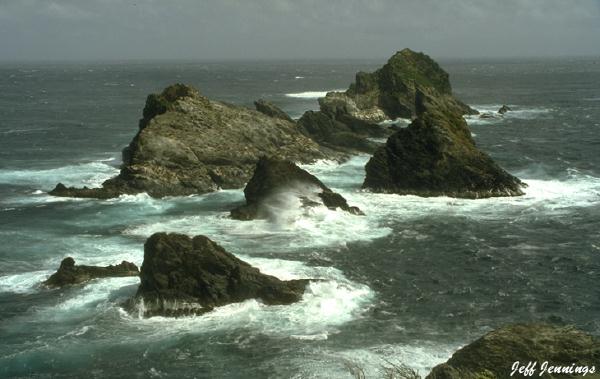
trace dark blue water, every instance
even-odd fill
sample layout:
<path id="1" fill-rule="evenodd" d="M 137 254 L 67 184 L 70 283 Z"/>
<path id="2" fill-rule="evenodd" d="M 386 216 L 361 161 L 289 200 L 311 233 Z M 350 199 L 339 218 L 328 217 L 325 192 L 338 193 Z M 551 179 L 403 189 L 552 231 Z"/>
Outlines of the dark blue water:
<path id="1" fill-rule="evenodd" d="M 559 59 L 539 61 L 441 61 L 450 76 L 456 95 L 479 110 L 495 111 L 504 103 L 515 110 L 502 118 L 469 120 L 477 144 L 508 170 L 529 184 L 525 197 L 477 200 L 369 194 L 359 190 L 368 156 L 358 156 L 341 165 L 323 161 L 305 167 L 368 213 L 363 219 L 318 208 L 308 215 L 291 209 L 275 222 L 239 222 L 227 219 L 228 210 L 244 197 L 240 189 L 201 196 L 155 200 L 143 194 L 105 201 L 51 198 L 44 193 L 60 181 L 72 185 L 97 185 L 119 171 L 120 151 L 134 135 L 146 95 L 176 81 L 193 84 L 209 97 L 248 106 L 259 97 L 271 100 L 296 117 L 317 106 L 317 92 L 346 88 L 356 71 L 376 69 L 383 61 L 229 63 L 22 64 L 0 66 L 0 295 L 0 377 L 174 377 L 297 377 L 349 377 L 348 361 L 363 366 L 369 377 L 379 377 L 386 361 L 403 362 L 425 374 L 434 365 L 447 359 L 455 349 L 493 328 L 510 322 L 545 321 L 570 324 L 600 335 L 600 146 L 600 59 Z M 158 230 L 205 234 L 263 271 L 284 278 L 325 278 L 310 287 L 302 302 L 295 305 L 268 307 L 254 301 L 223 307 L 204 317 L 176 319 L 142 319 L 122 311 L 119 304 L 136 291 L 136 278 L 105 279 L 65 290 L 49 290 L 38 287 L 66 255 L 81 263 L 107 265 L 126 259 L 141 264 L 143 240 Z"/>

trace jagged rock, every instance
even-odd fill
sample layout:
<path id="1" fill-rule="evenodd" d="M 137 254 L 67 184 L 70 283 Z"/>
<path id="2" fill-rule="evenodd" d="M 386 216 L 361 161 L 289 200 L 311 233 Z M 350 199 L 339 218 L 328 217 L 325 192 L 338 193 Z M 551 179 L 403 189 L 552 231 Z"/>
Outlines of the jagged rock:
<path id="1" fill-rule="evenodd" d="M 43 283 L 46 286 L 54 288 L 83 283 L 96 278 L 119 277 L 138 276 L 139 272 L 138 267 L 132 263 L 124 261 L 117 265 L 111 265 L 103 267 L 80 265 L 75 265 L 75 259 L 68 257 L 62 261 L 58 270 Z"/>
<path id="2" fill-rule="evenodd" d="M 50 194 L 60 196 L 108 198 L 124 194 L 146 192 L 153 197 L 174 196 L 206 193 L 222 188 L 241 188 L 250 177 L 255 164 L 261 155 L 270 154 L 298 162 L 308 162 L 321 158 L 339 158 L 337 154 L 323 148 L 302 133 L 295 123 L 279 118 L 270 117 L 260 112 L 208 99 L 192 87 L 181 84 L 176 84 L 165 89 L 162 93 L 148 96 L 139 132 L 123 152 L 123 165 L 118 176 L 108 180 L 98 189 L 80 189 L 57 186 Z"/>
<path id="3" fill-rule="evenodd" d="M 269 209 L 271 205 L 277 206 L 277 202 L 285 202 L 281 206 L 289 206 L 287 195 L 291 194 L 301 202 L 302 206 L 323 205 L 331 209 L 339 209 L 358 215 L 363 213 L 356 207 L 349 206 L 346 200 L 340 195 L 334 192 L 326 186 L 317 178 L 291 162 L 278 159 L 262 157 L 258 162 L 253 176 L 247 185 L 244 191 L 246 199 L 246 204 L 231 211 L 232 218 L 242 220 L 263 219 L 269 217 Z M 280 194 L 283 198 L 279 199 Z"/>
<path id="4" fill-rule="evenodd" d="M 337 119 L 323 112 L 317 111 L 306 111 L 298 121 L 298 125 L 305 134 L 320 144 L 335 150 L 340 150 L 345 152 L 352 151 L 371 153 L 380 145 L 367 139 L 370 137 L 380 137 L 389 136 L 389 130 L 378 125 L 369 123 L 346 115 Z"/>
<path id="5" fill-rule="evenodd" d="M 291 122 L 295 121 L 286 113 L 274 104 L 270 102 L 263 99 L 260 99 L 256 101 L 255 100 L 254 104 L 257 111 L 271 117 L 278 118 Z"/>
<path id="6" fill-rule="evenodd" d="M 144 246 L 144 261 L 141 267 L 141 283 L 135 296 L 128 305 L 132 311 L 136 310 L 146 317 L 158 315 L 167 316 L 179 316 L 206 313 L 215 307 L 257 298 L 267 305 L 287 305 L 301 300 L 309 280 L 297 280 L 283 281 L 273 276 L 262 274 L 258 269 L 239 259 L 208 238 L 200 235 L 192 238 L 181 234 L 171 233 L 157 233 L 148 238 Z"/>
<path id="7" fill-rule="evenodd" d="M 448 104 L 456 107 L 457 111 L 463 114 L 478 114 L 475 110 L 453 97 L 448 74 L 433 60 L 425 54 L 415 52 L 409 49 L 405 49 L 394 54 L 383 67 L 372 73 L 360 72 L 356 74 L 356 80 L 345 93 L 329 92 L 326 97 L 319 100 L 321 111 L 328 114 L 337 114 L 344 112 L 356 118 L 373 122 L 382 121 L 386 119 L 409 118 L 416 116 L 416 112 L 414 107 L 416 87 L 429 88 L 445 96 Z"/>
<path id="8" fill-rule="evenodd" d="M 389 138 L 385 146 L 378 149 L 366 165 L 366 176 L 363 187 L 378 192 L 404 194 L 412 194 L 422 196 L 445 196 L 469 198 L 477 198 L 522 195 L 522 182 L 499 167 L 489 156 L 477 149 L 465 120 L 452 102 L 447 103 L 448 96 L 420 88 L 417 92 L 415 107 L 418 117 L 406 128 L 399 130 Z"/>
<path id="9" fill-rule="evenodd" d="M 517 324 L 503 327 L 493 331 L 459 350 L 445 363 L 436 366 L 425 379 L 496 379 L 533 377 L 550 378 L 600 378 L 600 368 L 598 364 L 600 357 L 600 341 L 593 337 L 571 327 L 560 327 L 542 324 Z M 516 372 L 512 376 L 513 364 L 517 361 L 523 366 L 536 362 L 532 375 Z M 558 374 L 549 372 L 548 366 L 565 366 L 572 369 L 573 373 Z M 585 377 L 581 371 L 575 372 L 577 366 L 590 368 L 594 367 L 594 372 L 589 371 Z M 546 370 L 542 373 L 542 365 L 546 361 Z"/>
<path id="10" fill-rule="evenodd" d="M 503 105 L 498 111 L 499 114 L 504 114 L 510 111 L 511 111 L 511 107 L 510 109 L 507 105 Z"/>

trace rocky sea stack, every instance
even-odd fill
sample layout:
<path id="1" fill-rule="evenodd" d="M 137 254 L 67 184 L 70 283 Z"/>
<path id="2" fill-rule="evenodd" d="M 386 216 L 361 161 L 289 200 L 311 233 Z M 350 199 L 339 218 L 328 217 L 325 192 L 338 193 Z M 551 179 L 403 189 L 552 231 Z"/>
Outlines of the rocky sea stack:
<path id="1" fill-rule="evenodd" d="M 326 186 L 316 177 L 295 165 L 293 162 L 272 158 L 263 157 L 258 162 L 253 176 L 244 189 L 246 204 L 231 211 L 232 218 L 242 220 L 262 219 L 269 218 L 273 211 L 277 213 L 281 210 L 275 210 L 280 202 L 281 207 L 288 207 L 293 202 L 290 197 L 297 199 L 299 207 L 307 207 L 323 205 L 331 209 L 339 209 L 357 215 L 363 213 L 356 207 L 349 206 L 346 200 L 339 194 L 333 191 Z"/>
<path id="2" fill-rule="evenodd" d="M 209 100 L 192 87 L 180 83 L 166 88 L 161 94 L 149 95 L 139 124 L 140 130 L 123 153 L 123 165 L 119 175 L 103 183 L 102 188 L 84 189 L 70 188 L 60 184 L 49 194 L 59 196 L 108 198 L 126 194 L 145 192 L 154 197 L 175 196 L 206 193 L 221 188 L 240 188 L 247 182 L 259 157 L 265 155 L 274 155 L 297 162 L 308 162 L 327 156 L 319 145 L 305 135 L 294 122 L 281 117 L 273 117 L 257 111 L 216 101 Z"/>
<path id="3" fill-rule="evenodd" d="M 43 284 L 48 287 L 54 288 L 83 283 L 96 278 L 119 277 L 138 276 L 139 272 L 138 267 L 132 263 L 124 261 L 117 265 L 111 265 L 103 267 L 80 265 L 75 265 L 75 259 L 68 257 L 62 261 L 58 270 L 46 280 Z"/>
<path id="4" fill-rule="evenodd" d="M 351 84 L 348 90 L 344 92 L 329 92 L 326 97 L 319 100 L 321 111 L 327 114 L 347 114 L 355 118 L 368 121 L 377 122 L 388 119 L 405 118 L 411 118 L 417 115 L 415 104 L 416 91 L 418 87 L 431 89 L 446 97 L 447 105 L 454 107 L 459 114 L 476 114 L 476 111 L 452 96 L 452 91 L 448 74 L 433 60 L 428 55 L 405 49 L 394 54 L 383 67 L 372 73 L 357 72 L 355 83 Z"/>
<path id="5" fill-rule="evenodd" d="M 456 352 L 447 362 L 435 367 L 425 379 L 496 379 L 532 377 L 551 378 L 600 378 L 600 340 L 570 327 L 560 327 L 542 324 L 518 324 L 500 328 L 491 332 Z M 523 367 L 532 362 L 537 362 L 533 375 L 526 376 L 517 371 L 513 376 L 513 364 L 518 361 Z M 548 366 L 559 367 L 566 367 L 566 373 L 557 373 L 549 372 Z M 585 377 L 582 372 L 586 366 L 588 370 L 595 366 L 594 372 L 585 370 Z M 546 372 L 542 372 L 542 365 L 547 361 Z"/>
<path id="6" fill-rule="evenodd" d="M 283 281 L 273 276 L 262 274 L 258 269 L 239 259 L 205 236 L 196 236 L 192 238 L 181 234 L 157 233 L 148 238 L 144 246 L 144 261 L 141 268 L 141 282 L 136 295 L 129 303 L 129 307 L 136 310 L 145 317 L 160 315 L 165 316 L 180 316 L 206 313 L 216 307 L 252 299 L 257 299 L 268 305 L 285 305 L 300 301 L 309 280 L 297 280 Z"/>
<path id="7" fill-rule="evenodd" d="M 391 136 L 385 145 L 377 150 L 366 166 L 366 176 L 363 187 L 375 192 L 394 193 L 406 195 L 410 194 L 422 196 L 447 196 L 463 198 L 479 198 L 522 195 L 523 182 L 502 169 L 486 154 L 477 149 L 465 120 L 460 111 L 448 97 L 430 89 L 418 89 L 415 100 L 415 110 L 418 116 L 407 128 L 401 129 Z"/>

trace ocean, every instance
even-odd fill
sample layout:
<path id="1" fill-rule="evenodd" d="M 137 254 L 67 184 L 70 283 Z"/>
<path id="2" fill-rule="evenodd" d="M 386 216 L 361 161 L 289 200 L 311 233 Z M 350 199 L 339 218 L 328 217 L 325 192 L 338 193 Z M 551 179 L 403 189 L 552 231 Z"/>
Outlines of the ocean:
<path id="1" fill-rule="evenodd" d="M 501 324 L 541 321 L 572 325 L 599 336 L 600 330 L 600 57 L 520 60 L 440 60 L 441 66 L 449 72 L 455 95 L 480 111 L 494 111 L 507 103 L 514 111 L 492 119 L 467 118 L 477 145 L 507 170 L 529 184 L 523 197 L 476 200 L 373 194 L 360 190 L 368 155 L 358 155 L 343 163 L 324 161 L 302 166 L 366 213 L 364 218 L 315 207 L 309 214 L 291 209 L 274 221 L 241 222 L 228 219 L 228 211 L 243 202 L 243 190 L 226 190 L 199 196 L 154 199 L 144 194 L 108 200 L 54 198 L 45 194 L 57 184 L 97 186 L 118 172 L 121 150 L 135 134 L 146 96 L 176 81 L 194 85 L 208 97 L 250 107 L 261 97 L 277 104 L 294 117 L 318 107 L 317 98 L 327 91 L 346 88 L 358 70 L 372 71 L 385 61 L 216 62 L 0 63 L 0 378 L 352 378 L 351 367 L 361 367 L 367 378 L 379 378 L 390 364 L 406 364 L 425 376 L 433 366 L 447 360 L 455 350 Z M 124 312 L 119 304 L 136 292 L 138 278 L 104 279 L 61 290 L 42 289 L 39 283 L 56 270 L 64 257 L 71 256 L 80 264 L 107 265 L 127 260 L 141 265 L 145 238 L 158 231 L 204 234 L 264 272 L 283 278 L 326 278 L 310 285 L 302 301 L 288 306 L 266 306 L 254 300 L 222 307 L 202 317 L 144 319 Z"/>

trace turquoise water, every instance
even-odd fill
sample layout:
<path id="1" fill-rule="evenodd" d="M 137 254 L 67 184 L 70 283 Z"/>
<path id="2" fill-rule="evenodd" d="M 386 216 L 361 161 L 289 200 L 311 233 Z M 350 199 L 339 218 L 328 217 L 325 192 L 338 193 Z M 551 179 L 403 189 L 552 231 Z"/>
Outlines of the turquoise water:
<path id="1" fill-rule="evenodd" d="M 518 321 L 548 321 L 573 324 L 591 333 L 599 334 L 600 220 L 600 60 L 565 59 L 546 61 L 443 61 L 458 96 L 479 110 L 496 110 L 505 102 L 515 110 L 502 119 L 468 119 L 477 144 L 508 170 L 529 184 L 526 195 L 518 198 L 471 200 L 373 194 L 360 191 L 367 156 L 360 155 L 341 165 L 325 161 L 303 166 L 368 214 L 362 218 L 318 208 L 306 213 L 286 208 L 275 221 L 240 222 L 227 219 L 228 211 L 243 201 L 242 189 L 182 198 L 153 199 L 144 194 L 103 201 L 53 198 L 44 193 L 59 183 L 94 186 L 119 172 L 120 152 L 135 133 L 146 95 L 174 82 L 191 83 L 212 98 L 249 106 L 259 97 L 271 100 L 297 118 L 304 110 L 317 108 L 316 96 L 325 91 L 347 87 L 356 71 L 374 69 L 383 63 L 372 61 L 341 62 L 191 63 L 32 64 L 0 66 L 0 296 L 0 377 L 199 377 L 319 377 L 349 378 L 348 361 L 364 367 L 369 377 L 378 377 L 385 361 L 403 362 L 423 373 L 449 357 L 455 349 L 496 326 Z M 229 305 L 203 317 L 142 319 L 125 313 L 118 305 L 136 291 L 137 278 L 106 279 L 63 290 L 47 290 L 38 286 L 69 255 L 80 263 L 105 265 L 127 260 L 141 264 L 144 239 L 158 230 L 206 235 L 260 269 L 283 279 L 317 277 L 327 281 L 312 284 L 300 304 L 268 307 L 254 301 Z"/>

